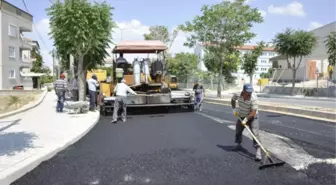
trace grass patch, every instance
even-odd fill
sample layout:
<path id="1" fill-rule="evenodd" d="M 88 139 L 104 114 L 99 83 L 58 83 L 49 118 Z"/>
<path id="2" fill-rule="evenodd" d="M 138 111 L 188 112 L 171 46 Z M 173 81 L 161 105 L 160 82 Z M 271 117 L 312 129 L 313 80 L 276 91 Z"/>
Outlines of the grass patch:
<path id="1" fill-rule="evenodd" d="M 0 114 L 1 114 L 13 111 L 18 109 L 32 102 L 37 100 L 41 93 L 28 93 L 30 94 L 14 95 L 6 95 L 8 96 L 2 95 L 0 97 Z"/>

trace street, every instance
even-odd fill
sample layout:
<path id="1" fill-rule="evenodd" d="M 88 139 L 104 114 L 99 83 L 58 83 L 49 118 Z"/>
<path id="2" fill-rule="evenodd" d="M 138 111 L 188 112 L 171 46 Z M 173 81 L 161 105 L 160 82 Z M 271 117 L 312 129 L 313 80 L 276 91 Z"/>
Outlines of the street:
<path id="1" fill-rule="evenodd" d="M 102 117 L 99 123 L 84 137 L 78 142 L 58 154 L 48 161 L 44 162 L 35 169 L 13 183 L 13 185 L 37 185 L 100 184 L 170 184 L 175 185 L 182 184 L 186 185 L 223 184 L 250 184 L 267 185 L 272 184 L 319 185 L 328 185 L 335 184 L 335 126 L 327 123 L 272 113 L 260 112 L 260 124 L 262 141 L 274 156 L 286 162 L 285 166 L 258 171 L 259 164 L 253 160 L 255 150 L 252 146 L 252 142 L 246 134 L 243 145 L 245 150 L 238 152 L 231 151 L 234 145 L 234 126 L 235 120 L 229 107 L 215 104 L 205 104 L 201 113 L 164 113 L 140 115 L 129 115 L 126 123 L 110 124 L 111 117 Z"/>

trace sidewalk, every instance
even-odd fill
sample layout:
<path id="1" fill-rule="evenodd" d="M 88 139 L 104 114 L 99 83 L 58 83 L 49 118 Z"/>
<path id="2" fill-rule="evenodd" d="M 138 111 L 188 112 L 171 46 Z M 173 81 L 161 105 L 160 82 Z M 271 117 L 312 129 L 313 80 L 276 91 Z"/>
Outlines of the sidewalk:
<path id="1" fill-rule="evenodd" d="M 9 184 L 22 176 L 37 166 L 42 162 L 52 157 L 58 152 L 77 141 L 82 137 L 98 122 L 99 116 L 99 112 L 90 112 L 86 114 L 71 115 L 66 113 L 56 113 L 55 109 L 56 103 L 56 97 L 53 92 L 49 92 L 42 103 L 38 106 L 28 111 L 5 118 L 0 121 L 0 184 L 5 185 Z"/>

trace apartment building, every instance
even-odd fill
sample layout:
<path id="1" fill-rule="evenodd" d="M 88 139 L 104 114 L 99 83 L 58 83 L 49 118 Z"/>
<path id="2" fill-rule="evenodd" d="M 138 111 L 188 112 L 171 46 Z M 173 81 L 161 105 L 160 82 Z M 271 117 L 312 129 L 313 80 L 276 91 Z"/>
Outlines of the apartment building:
<path id="1" fill-rule="evenodd" d="M 258 61 L 254 76 L 252 77 L 255 84 L 260 77 L 261 73 L 267 73 L 270 67 L 271 68 L 272 67 L 272 63 L 269 59 L 278 55 L 277 54 L 274 49 L 275 48 L 266 47 L 263 52 L 261 56 L 258 59 Z M 199 69 L 203 71 L 208 71 L 207 70 L 204 64 L 203 60 L 205 52 L 204 49 L 204 44 L 197 44 L 196 49 L 195 47 L 194 53 L 198 56 L 199 60 L 197 65 Z M 232 74 L 237 78 L 237 83 L 240 84 L 240 83 L 249 82 L 250 77 L 249 79 L 248 75 L 244 74 L 244 70 L 241 69 L 241 66 L 238 66 L 238 70 L 237 73 Z M 244 45 L 236 48 L 239 50 L 242 56 L 246 53 L 251 52 L 258 45 Z"/>
<path id="2" fill-rule="evenodd" d="M 1 25 L 0 34 L 0 79 L 0 89 L 13 89 L 14 86 L 22 86 L 26 89 L 32 88 L 32 80 L 30 76 L 25 75 L 25 73 L 30 72 L 32 65 L 30 58 L 30 52 L 32 48 L 32 41 L 24 37 L 24 32 L 31 32 L 32 30 L 33 17 L 28 13 L 13 5 L 5 1 L 1 1 L 0 8 L 0 21 Z"/>

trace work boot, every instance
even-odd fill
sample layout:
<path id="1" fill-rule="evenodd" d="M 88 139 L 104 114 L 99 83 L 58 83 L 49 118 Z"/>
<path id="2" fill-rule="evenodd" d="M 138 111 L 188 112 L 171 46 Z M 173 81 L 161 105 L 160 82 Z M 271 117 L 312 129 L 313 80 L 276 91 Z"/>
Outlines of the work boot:
<path id="1" fill-rule="evenodd" d="M 116 123 L 118 121 L 116 120 L 112 120 L 111 123 Z"/>
<path id="2" fill-rule="evenodd" d="M 238 151 L 242 149 L 243 148 L 240 143 L 236 145 L 232 150 L 234 151 Z"/>
<path id="3" fill-rule="evenodd" d="M 256 152 L 255 161 L 261 161 L 261 151 L 259 147 L 256 149 Z"/>

